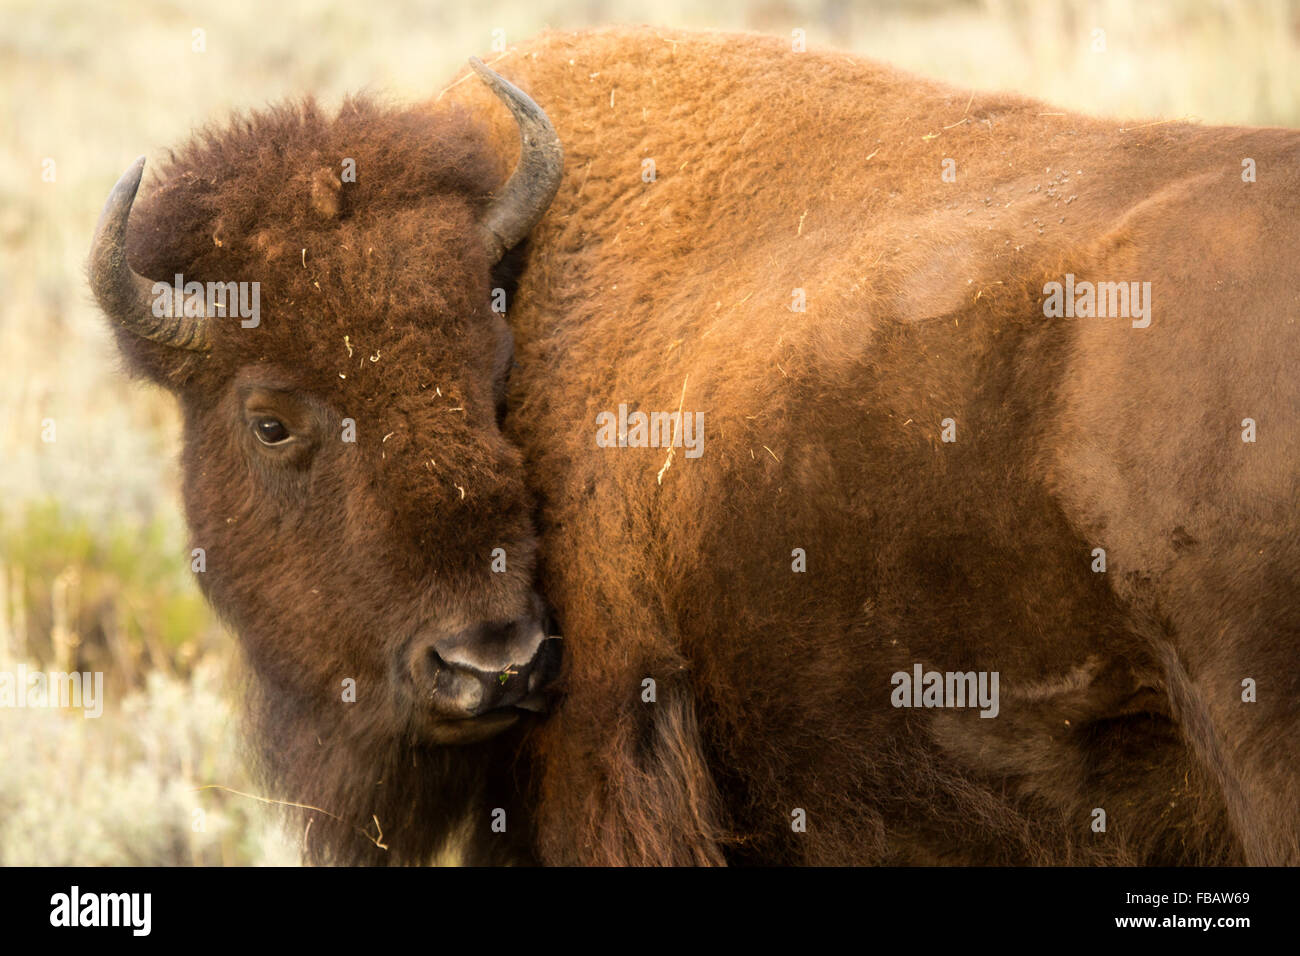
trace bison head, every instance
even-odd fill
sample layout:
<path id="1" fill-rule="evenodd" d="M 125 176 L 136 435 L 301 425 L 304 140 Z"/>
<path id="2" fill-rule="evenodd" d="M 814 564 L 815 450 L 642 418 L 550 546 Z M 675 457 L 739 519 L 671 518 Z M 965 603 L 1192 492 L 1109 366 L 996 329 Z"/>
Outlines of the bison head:
<path id="1" fill-rule="evenodd" d="M 518 122 L 523 147 L 516 170 L 493 197 L 503 166 L 472 119 L 458 112 L 384 108 L 364 98 L 348 99 L 334 119 L 309 100 L 249 115 L 225 129 L 207 129 L 174 155 L 132 213 L 144 159 L 130 167 L 111 192 L 97 228 L 90 258 L 90 281 L 130 369 L 171 389 L 182 406 L 184 498 L 201 588 L 238 634 L 265 696 L 284 714 L 311 715 L 300 736 L 356 749 L 417 748 L 482 741 L 542 706 L 557 669 L 558 643 L 549 638 L 544 604 L 534 590 L 535 539 L 520 457 L 497 427 L 513 349 L 509 329 L 491 306 L 494 266 L 540 219 L 559 185 L 562 155 L 552 124 L 531 99 L 475 60 L 471 62 Z"/>

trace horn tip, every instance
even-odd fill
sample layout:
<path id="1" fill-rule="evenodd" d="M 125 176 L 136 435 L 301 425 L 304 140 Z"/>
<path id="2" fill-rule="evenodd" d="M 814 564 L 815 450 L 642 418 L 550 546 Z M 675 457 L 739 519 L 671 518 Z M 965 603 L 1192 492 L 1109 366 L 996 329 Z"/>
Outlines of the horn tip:
<path id="1" fill-rule="evenodd" d="M 128 192 L 133 197 L 141 181 L 147 157 L 141 155 L 127 167 L 119 179 L 118 186 Z"/>

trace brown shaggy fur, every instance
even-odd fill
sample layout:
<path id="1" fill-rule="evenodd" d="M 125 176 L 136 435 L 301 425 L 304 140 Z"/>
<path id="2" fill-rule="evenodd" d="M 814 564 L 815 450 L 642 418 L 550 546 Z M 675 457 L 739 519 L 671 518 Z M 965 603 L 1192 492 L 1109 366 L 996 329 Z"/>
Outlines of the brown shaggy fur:
<path id="1" fill-rule="evenodd" d="M 493 415 L 502 334 L 486 308 L 493 279 L 470 225 L 519 150 L 507 112 L 471 77 L 423 110 L 387 111 L 359 99 L 329 119 L 307 102 L 206 133 L 175 157 L 132 219 L 132 264 L 150 276 L 262 280 L 263 329 L 224 328 L 211 359 L 186 358 L 119 336 L 132 364 L 176 391 L 186 411 L 186 503 L 196 545 L 210 549 L 204 587 L 240 633 L 261 687 L 260 735 L 280 796 L 318 806 L 307 847 L 316 860 L 424 860 L 465 822 L 468 858 L 566 863 L 1300 863 L 1300 637 L 1296 382 L 1300 133 L 1169 124 L 1127 129 L 1008 95 L 968 94 L 837 53 L 795 53 L 779 38 L 620 29 L 539 37 L 495 64 L 550 114 L 567 152 L 565 184 L 523 253 L 509 320 L 518 345 L 504 438 Z M 567 665 L 563 699 L 548 720 L 470 748 L 438 749 L 415 734 L 383 671 L 404 636 L 429 617 L 517 614 L 536 576 L 564 629 Z M 240 413 L 240 388 L 270 383 L 332 439 L 342 416 L 358 421 L 358 445 L 322 439 L 313 459 L 283 467 L 258 458 Z M 890 674 L 919 662 L 932 669 L 999 671 L 1002 713 L 892 709 Z M 1042 286 L 1067 272 L 1101 281 L 1151 281 L 1155 316 L 1146 330 L 1117 319 L 1044 319 Z M 704 412 L 705 454 L 694 460 L 659 449 L 597 448 L 595 415 L 619 406 Z M 359 182 L 336 189 L 314 175 L 356 157 Z M 342 676 L 372 691 L 355 705 L 337 704 Z M 510 548 L 510 576 L 487 574 L 488 551 Z M 489 832 L 492 807 L 508 809 L 509 834 Z M 1243 417 L 1260 423 L 1255 445 L 1238 438 Z M 1092 548 L 1107 549 L 1107 573 L 1091 572 Z M 1242 679 L 1258 681 L 1258 703 L 1241 702 Z M 1259 182 L 1240 181 L 1244 157 L 1258 164 Z M 792 573 L 792 549 L 806 550 L 808 572 Z M 947 417 L 957 421 L 957 443 L 938 440 Z M 793 289 L 806 292 L 807 312 L 790 311 Z M 1091 830 L 1093 808 L 1107 811 L 1107 831 Z M 943 159 L 956 160 L 957 183 L 942 181 Z M 366 840 L 378 817 L 387 851 Z"/>
<path id="2" fill-rule="evenodd" d="M 531 606 L 535 542 L 520 456 L 498 431 L 496 387 L 507 332 L 490 309 L 486 252 L 468 236 L 496 178 L 496 166 L 468 118 L 391 109 L 355 98 L 329 118 L 310 100 L 251 115 L 225 130 L 207 130 L 173 156 L 132 218 L 129 259 L 143 275 L 201 281 L 259 281 L 263 322 L 254 330 L 218 320 L 212 354 L 184 357 L 120 331 L 117 339 L 135 366 L 177 391 L 185 414 L 184 493 L 193 546 L 206 549 L 205 593 L 238 632 L 258 682 L 256 718 L 268 768 L 283 798 L 329 811 L 314 816 L 306 847 L 313 859 L 382 862 L 427 860 L 472 806 L 514 807 L 517 784 L 489 785 L 514 774 L 514 750 L 505 739 L 484 745 L 482 763 L 425 743 L 411 718 L 414 703 L 391 674 L 410 640 L 433 622 L 452 631 L 484 620 L 515 620 Z M 258 402 L 313 437 L 307 454 L 286 458 L 260 448 L 246 421 Z M 344 157 L 356 160 L 357 182 L 340 185 L 338 204 L 321 203 L 321 169 L 337 175 Z M 519 855 L 499 838 L 470 852 L 488 860 Z M 488 561 L 494 547 L 507 548 L 508 574 L 492 574 Z M 526 847 L 524 814 L 511 814 L 511 831 Z M 356 681 L 357 703 L 343 703 L 343 681 Z M 341 442 L 345 418 L 355 421 L 356 443 Z M 381 832 L 387 853 L 359 834 Z"/>

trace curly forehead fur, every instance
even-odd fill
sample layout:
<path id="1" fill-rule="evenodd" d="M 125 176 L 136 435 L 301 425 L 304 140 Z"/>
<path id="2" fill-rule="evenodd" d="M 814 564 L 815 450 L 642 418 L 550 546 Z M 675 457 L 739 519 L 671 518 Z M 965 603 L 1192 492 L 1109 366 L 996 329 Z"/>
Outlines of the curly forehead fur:
<path id="1" fill-rule="evenodd" d="M 472 226 L 492 187 L 499 183 L 498 161 L 486 150 L 480 132 L 466 113 L 389 108 L 365 97 L 352 97 L 331 118 L 313 98 L 248 114 L 224 128 L 207 127 L 171 156 L 133 211 L 127 255 L 138 272 L 166 282 L 181 273 L 187 281 L 260 282 L 261 326 L 246 330 L 233 318 L 214 320 L 212 355 L 177 364 L 171 351 L 125 335 L 119 342 L 165 385 L 209 385 L 229 377 L 237 367 L 286 355 L 338 356 L 337 369 L 329 361 L 315 361 L 314 380 L 299 383 L 330 396 L 381 378 L 355 358 L 386 349 L 402 353 L 404 362 L 383 369 L 386 389 L 401 390 L 405 379 L 429 374 L 428 359 L 486 310 L 489 267 Z M 345 168 L 355 168 L 355 181 L 342 181 Z"/>

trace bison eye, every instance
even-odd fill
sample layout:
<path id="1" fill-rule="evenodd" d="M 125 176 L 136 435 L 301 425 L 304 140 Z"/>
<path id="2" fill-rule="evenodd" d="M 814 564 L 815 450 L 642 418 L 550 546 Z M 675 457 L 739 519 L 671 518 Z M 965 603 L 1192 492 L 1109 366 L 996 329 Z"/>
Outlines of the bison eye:
<path id="1" fill-rule="evenodd" d="M 259 418 L 253 424 L 254 430 L 259 440 L 266 445 L 278 445 L 288 440 L 291 436 L 289 431 L 283 423 L 273 418 Z"/>

